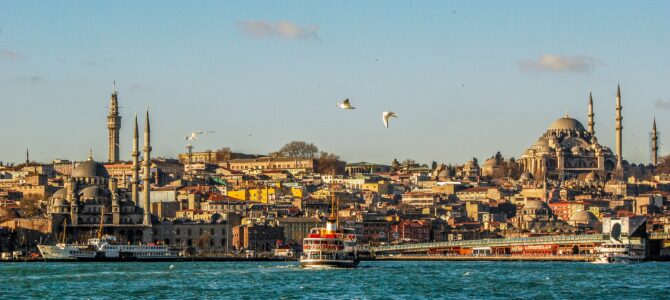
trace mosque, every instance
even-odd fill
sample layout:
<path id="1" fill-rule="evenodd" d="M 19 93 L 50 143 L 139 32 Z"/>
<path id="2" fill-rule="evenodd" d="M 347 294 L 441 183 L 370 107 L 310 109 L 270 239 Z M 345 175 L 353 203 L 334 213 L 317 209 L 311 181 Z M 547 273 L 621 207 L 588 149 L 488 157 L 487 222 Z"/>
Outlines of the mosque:
<path id="1" fill-rule="evenodd" d="M 582 123 L 567 114 L 551 123 L 545 133 L 529 148 L 525 151 L 517 161 L 526 176 L 531 175 L 537 180 L 554 179 L 559 180 L 582 177 L 594 180 L 623 179 L 629 168 L 628 163 L 623 160 L 622 149 L 622 112 L 620 87 L 617 87 L 616 102 L 616 145 L 614 153 L 610 148 L 600 144 L 596 138 L 592 96 L 589 94 L 588 117 L 588 125 L 586 129 Z M 656 164 L 657 152 L 656 126 L 654 122 L 652 137 L 652 161 Z"/>
<path id="2" fill-rule="evenodd" d="M 152 238 L 152 218 L 148 208 L 150 203 L 149 172 L 151 146 L 150 137 L 149 112 L 147 111 L 144 131 L 143 188 L 144 196 L 141 204 L 139 200 L 140 182 L 139 142 L 137 117 L 135 117 L 134 132 L 132 149 L 133 171 L 130 191 L 119 188 L 116 178 L 111 178 L 107 170 L 102 163 L 96 162 L 90 153 L 88 160 L 77 164 L 71 175 L 65 179 L 64 187 L 55 192 L 48 200 L 47 213 L 51 220 L 54 227 L 52 233 L 62 233 L 65 229 L 69 238 L 68 242 L 82 241 L 95 236 L 102 223 L 103 233 L 115 235 L 123 243 L 151 242 Z M 110 112 L 107 123 L 109 131 L 109 162 L 115 162 L 119 160 L 119 134 L 121 118 L 118 114 L 117 93 L 115 87 L 110 100 Z"/>

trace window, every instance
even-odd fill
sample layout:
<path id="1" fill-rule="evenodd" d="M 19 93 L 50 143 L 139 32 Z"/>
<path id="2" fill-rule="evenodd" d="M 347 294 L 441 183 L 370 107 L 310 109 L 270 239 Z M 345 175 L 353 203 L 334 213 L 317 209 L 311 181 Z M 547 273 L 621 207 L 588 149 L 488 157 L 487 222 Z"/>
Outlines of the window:
<path id="1" fill-rule="evenodd" d="M 175 233 L 176 231 L 176 235 L 180 235 L 181 233 L 179 228 L 177 229 L 176 229 Z"/>

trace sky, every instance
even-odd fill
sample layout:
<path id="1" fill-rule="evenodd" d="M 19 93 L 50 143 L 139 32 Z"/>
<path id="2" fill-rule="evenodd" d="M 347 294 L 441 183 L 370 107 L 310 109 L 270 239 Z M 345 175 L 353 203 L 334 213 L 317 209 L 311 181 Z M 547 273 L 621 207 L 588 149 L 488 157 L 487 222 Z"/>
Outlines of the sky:
<path id="1" fill-rule="evenodd" d="M 22 1 L 0 0 L 0 161 L 23 162 L 28 147 L 32 160 L 48 162 L 54 159 L 83 160 L 91 148 L 97 161 L 107 159 L 107 115 L 112 84 L 116 80 L 122 118 L 121 159 L 130 159 L 132 119 L 150 109 L 153 156 L 176 157 L 186 146 L 185 137 L 195 130 L 215 131 L 194 142 L 194 151 L 229 147 L 236 152 L 267 154 L 294 140 L 307 141 L 350 162 L 365 161 L 383 163 L 410 158 L 422 162 L 462 163 L 474 157 L 483 160 L 499 151 L 506 157 L 518 157 L 539 138 L 553 121 L 566 113 L 586 124 L 588 93 L 593 92 L 598 142 L 614 149 L 615 93 L 617 84 L 621 85 L 624 118 L 623 151 L 626 161 L 649 163 L 651 120 L 656 117 L 663 155 L 670 153 L 670 68 L 670 1 L 189 1 Z M 399 115 L 385 129 L 380 116 L 385 111 L 394 111 Z M 335 105 L 347 97 L 357 109 L 344 112 Z"/>

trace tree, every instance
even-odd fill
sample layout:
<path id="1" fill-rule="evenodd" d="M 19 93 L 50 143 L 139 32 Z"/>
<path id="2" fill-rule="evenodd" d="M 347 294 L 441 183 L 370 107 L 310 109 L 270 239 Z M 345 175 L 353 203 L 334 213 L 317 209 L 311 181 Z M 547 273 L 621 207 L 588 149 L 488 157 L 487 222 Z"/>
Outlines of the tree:
<path id="1" fill-rule="evenodd" d="M 340 162 L 340 158 L 338 155 L 322 151 L 317 161 L 317 172 L 324 174 L 339 174 L 343 172 L 342 165 Z"/>
<path id="2" fill-rule="evenodd" d="M 33 195 L 29 195 L 21 199 L 19 206 L 20 213 L 22 217 L 29 218 L 43 215 L 44 211 L 42 205 L 43 199 L 38 196 Z"/>
<path id="3" fill-rule="evenodd" d="M 432 161 L 431 166 L 431 170 L 433 170 L 437 169 L 438 165 L 436 161 Z"/>
<path id="4" fill-rule="evenodd" d="M 319 153 L 319 148 L 312 143 L 307 143 L 303 141 L 292 141 L 283 146 L 280 150 L 277 151 L 277 155 L 282 157 L 301 158 L 316 158 Z"/>

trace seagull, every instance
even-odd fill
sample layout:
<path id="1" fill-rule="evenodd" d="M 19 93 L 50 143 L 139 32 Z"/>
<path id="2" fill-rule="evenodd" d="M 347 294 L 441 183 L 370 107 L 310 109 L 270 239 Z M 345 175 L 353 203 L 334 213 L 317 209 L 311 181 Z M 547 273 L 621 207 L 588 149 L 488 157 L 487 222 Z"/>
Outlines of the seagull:
<path id="1" fill-rule="evenodd" d="M 347 110 L 351 109 L 355 109 L 355 107 L 351 106 L 350 101 L 347 97 L 342 103 L 339 103 L 336 105 L 343 109 Z"/>
<path id="2" fill-rule="evenodd" d="M 383 117 L 383 121 L 386 128 L 388 128 L 388 124 L 389 120 L 390 117 L 394 117 L 397 118 L 397 117 L 396 113 L 388 111 L 382 113 Z"/>
<path id="3" fill-rule="evenodd" d="M 175 268 L 175 266 L 174 265 L 170 265 L 169 268 L 170 270 L 174 270 Z"/>
<path id="4" fill-rule="evenodd" d="M 186 137 L 186 140 L 196 140 L 198 139 L 198 135 L 201 134 L 214 133 L 214 131 L 195 131 L 191 133 L 191 135 Z"/>
<path id="5" fill-rule="evenodd" d="M 468 271 L 464 273 L 463 276 L 469 276 L 470 274 L 470 272 Z"/>

